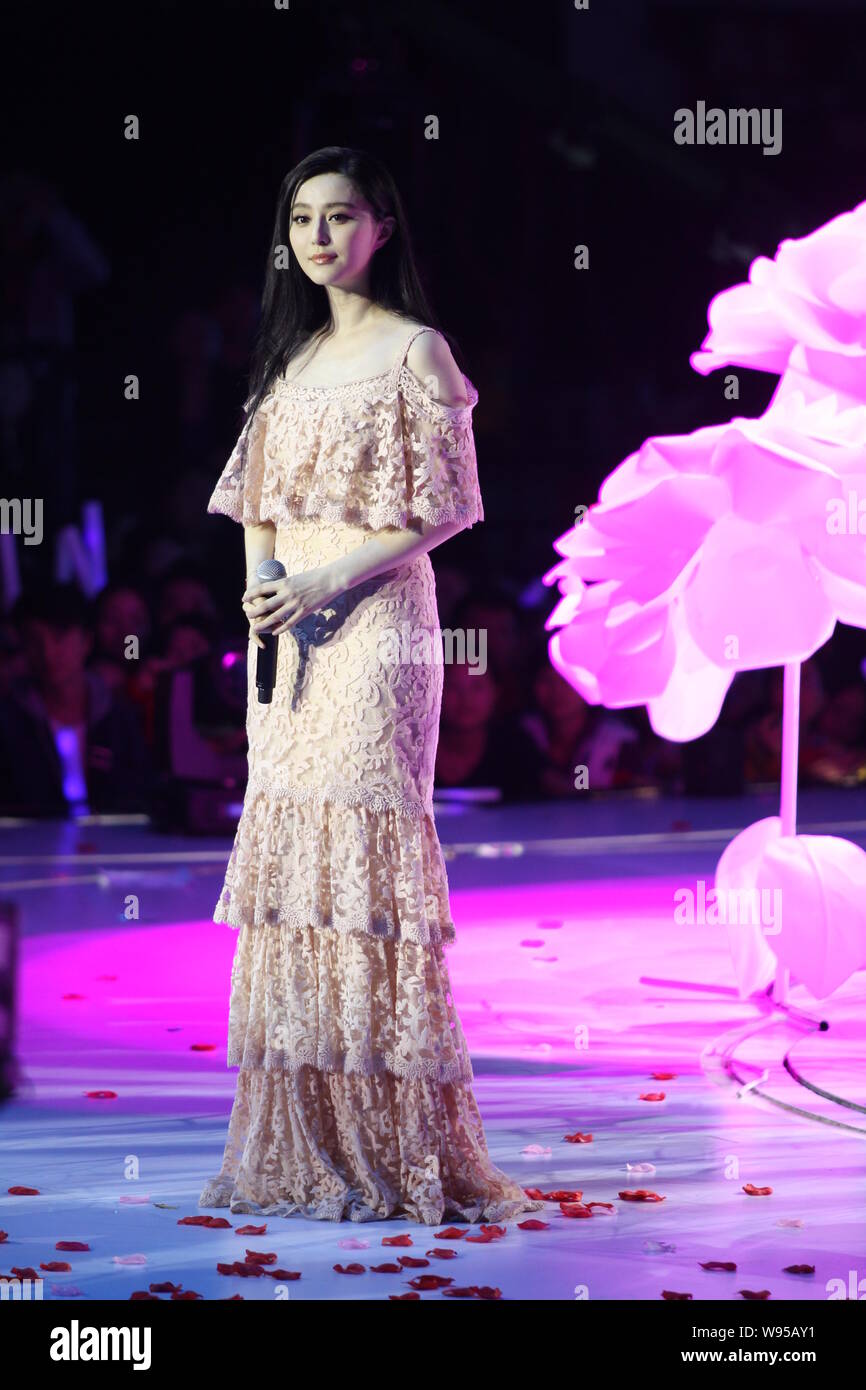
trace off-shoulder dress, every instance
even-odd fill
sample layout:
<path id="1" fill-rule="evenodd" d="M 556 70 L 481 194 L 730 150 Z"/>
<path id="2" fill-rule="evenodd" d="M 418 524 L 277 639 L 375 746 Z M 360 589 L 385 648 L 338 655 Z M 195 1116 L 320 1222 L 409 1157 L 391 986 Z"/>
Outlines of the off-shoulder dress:
<path id="1" fill-rule="evenodd" d="M 199 1197 L 199 1205 L 246 1213 L 341 1220 L 493 1221 L 544 1207 L 491 1162 L 472 1085 L 473 1072 L 442 949 L 455 940 L 444 860 L 433 817 L 432 794 L 443 676 L 434 573 L 427 553 L 354 587 L 280 637 L 273 703 L 258 703 L 255 684 L 256 645 L 248 647 L 248 784 L 214 920 L 238 929 L 231 974 L 227 1065 L 239 1069 L 221 1169 Z M 466 376 L 467 406 L 450 407 L 435 400 L 404 362 L 411 341 L 428 327 L 412 326 L 389 372 L 345 385 L 317 387 L 278 379 L 238 441 L 207 506 L 244 524 L 275 523 L 275 556 L 291 575 L 318 566 L 363 544 L 373 530 L 420 520 L 471 525 L 483 519 L 471 418 L 478 392 Z"/>

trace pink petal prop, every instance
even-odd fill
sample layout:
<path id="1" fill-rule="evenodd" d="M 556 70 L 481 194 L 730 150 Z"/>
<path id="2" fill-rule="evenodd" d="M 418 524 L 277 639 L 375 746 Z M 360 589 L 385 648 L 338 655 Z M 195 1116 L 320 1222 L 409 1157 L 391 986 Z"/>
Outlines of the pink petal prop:
<path id="1" fill-rule="evenodd" d="M 714 883 L 717 892 L 723 893 L 727 901 L 734 890 L 750 892 L 756 888 L 759 865 L 766 848 L 781 837 L 781 821 L 779 817 L 770 817 L 754 823 L 738 834 L 727 846 L 717 864 Z M 726 923 L 732 960 L 740 994 L 744 999 L 756 991 L 764 990 L 774 977 L 777 960 L 760 925 Z"/>
<path id="2" fill-rule="evenodd" d="M 710 330 L 699 352 L 691 356 L 692 367 L 705 374 L 728 362 L 782 373 L 795 343 L 859 360 L 861 367 L 866 353 L 866 275 L 863 270 L 866 253 L 866 203 L 861 203 L 802 238 L 782 240 L 773 260 L 760 256 L 751 264 L 748 283 L 735 286 L 714 297 L 709 310 Z"/>
<path id="3" fill-rule="evenodd" d="M 739 915 L 740 922 L 726 922 L 736 977 L 743 998 L 765 987 L 774 977 L 777 960 L 818 999 L 824 999 L 866 963 L 866 851 L 841 837 L 808 835 L 782 836 L 780 819 L 770 817 L 749 827 L 734 839 L 719 859 L 715 879 L 716 890 L 725 893 L 728 917 Z M 745 892 L 756 891 L 758 903 L 778 902 L 782 914 L 770 925 L 769 916 L 753 921 L 749 914 L 731 909 L 734 892 L 745 905 Z"/>
<path id="4" fill-rule="evenodd" d="M 819 999 L 825 999 L 856 971 L 866 966 L 866 852 L 854 843 L 836 836 L 802 835 L 781 838 L 767 847 L 757 872 L 757 888 L 779 888 L 783 908 L 782 931 L 768 939 L 779 961 Z"/>

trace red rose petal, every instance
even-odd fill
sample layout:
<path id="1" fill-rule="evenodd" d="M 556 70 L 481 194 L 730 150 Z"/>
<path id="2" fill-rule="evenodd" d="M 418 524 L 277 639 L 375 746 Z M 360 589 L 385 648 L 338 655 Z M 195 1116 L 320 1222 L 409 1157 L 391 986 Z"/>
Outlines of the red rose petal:
<path id="1" fill-rule="evenodd" d="M 763 1187 L 758 1187 L 751 1183 L 746 1183 L 742 1189 L 747 1195 L 754 1196 L 760 1196 L 771 1195 L 773 1191 L 772 1187 L 767 1186 Z"/>
<path id="2" fill-rule="evenodd" d="M 495 1225 L 482 1225 L 480 1227 L 480 1231 L 485 1234 L 497 1238 L 502 1237 L 506 1234 L 507 1228 L 503 1226 Z"/>
<path id="3" fill-rule="evenodd" d="M 235 1228 L 236 1235 L 261 1235 L 267 1232 L 267 1225 L 257 1226 L 251 1224 Z"/>
<path id="4" fill-rule="evenodd" d="M 468 1286 L 459 1288 L 455 1287 L 447 1288 L 443 1290 L 443 1296 L 447 1296 L 461 1298 L 476 1297 L 478 1293 L 478 1286 Z"/>
<path id="5" fill-rule="evenodd" d="M 458 1255 L 455 1250 L 448 1248 L 435 1248 L 425 1252 L 428 1257 L 442 1259 L 449 1259 L 454 1258 Z"/>
<path id="6" fill-rule="evenodd" d="M 352 1263 L 345 1266 L 338 1264 L 333 1266 L 334 1271 L 343 1274 L 348 1274 L 357 1275 L 366 1272 L 365 1268 L 362 1264 L 356 1263 Z"/>
<path id="7" fill-rule="evenodd" d="M 498 1287 L 480 1286 L 477 1291 L 477 1296 L 482 1299 L 486 1300 L 501 1299 L 502 1296 L 501 1291 Z"/>
<path id="8" fill-rule="evenodd" d="M 54 1249 L 66 1251 L 89 1251 L 91 1247 L 87 1243 L 76 1241 L 58 1241 Z"/>
<path id="9" fill-rule="evenodd" d="M 389 1300 L 395 1301 L 410 1300 L 420 1300 L 420 1294 L 416 1292 L 408 1292 L 403 1294 L 389 1294 Z"/>
<path id="10" fill-rule="evenodd" d="M 588 1143 L 593 1141 L 593 1135 L 576 1132 L 573 1134 L 567 1134 L 564 1136 L 565 1142 L 574 1143 Z"/>
<path id="11" fill-rule="evenodd" d="M 528 1230 L 539 1230 L 551 1228 L 549 1223 L 532 1218 L 522 1222 L 517 1223 L 519 1229 Z"/>
<path id="12" fill-rule="evenodd" d="M 178 1219 L 177 1224 L 193 1225 L 205 1227 L 213 1229 L 231 1229 L 231 1224 L 226 1218 L 208 1216 L 204 1215 L 200 1216 L 196 1215 Z"/>
<path id="13" fill-rule="evenodd" d="M 44 1262 L 40 1263 L 40 1269 L 49 1272 L 71 1272 L 72 1267 L 70 1263 L 55 1261 L 53 1262 Z"/>
<path id="14" fill-rule="evenodd" d="M 597 1207 L 611 1211 L 615 1211 L 615 1205 L 611 1203 L 599 1201 L 592 1201 L 586 1204 L 589 1208 L 593 1208 Z"/>
<path id="15" fill-rule="evenodd" d="M 661 1295 L 662 1299 L 669 1300 L 690 1300 L 693 1298 L 693 1294 L 689 1292 L 678 1292 L 667 1290 L 663 1290 Z"/>
<path id="16" fill-rule="evenodd" d="M 171 1301 L 186 1301 L 202 1299 L 203 1295 L 193 1290 L 181 1291 L 171 1293 Z"/>
<path id="17" fill-rule="evenodd" d="M 248 1249 L 245 1252 L 245 1262 L 263 1265 L 275 1264 L 277 1260 L 277 1253 L 263 1252 L 255 1252 Z"/>
<path id="18" fill-rule="evenodd" d="M 182 1289 L 182 1285 L 173 1283 L 169 1281 L 159 1283 L 152 1283 L 148 1286 L 151 1293 L 174 1293 L 178 1292 Z"/>
<path id="19" fill-rule="evenodd" d="M 110 1090 L 97 1090 L 83 1093 L 86 1098 L 99 1099 L 114 1099 L 118 1097 L 118 1093 Z"/>
<path id="20" fill-rule="evenodd" d="M 272 1269 L 268 1268 L 263 1270 L 263 1273 L 273 1278 L 283 1281 L 290 1281 L 299 1279 L 301 1276 L 301 1272 L 295 1272 L 282 1269 Z"/>
<path id="21" fill-rule="evenodd" d="M 815 1274 L 815 1266 L 808 1264 L 795 1264 L 784 1268 L 783 1272 L 794 1274 Z"/>
<path id="22" fill-rule="evenodd" d="M 660 1071 L 651 1073 L 651 1078 L 657 1080 L 669 1080 L 677 1078 L 677 1074 L 672 1072 L 667 1072 Z"/>
<path id="23" fill-rule="evenodd" d="M 31 1267 L 17 1267 L 13 1266 L 11 1270 L 11 1275 L 18 1279 L 36 1280 L 40 1278 L 38 1272 Z"/>
<path id="24" fill-rule="evenodd" d="M 371 1272 L 384 1273 L 402 1273 L 402 1265 L 395 1263 L 387 1263 L 377 1266 L 370 1266 Z"/>
<path id="25" fill-rule="evenodd" d="M 643 1101 L 654 1102 L 663 1101 L 666 1097 L 665 1092 L 648 1092 L 639 1095 L 639 1099 Z"/>
<path id="26" fill-rule="evenodd" d="M 410 1246 L 414 1243 L 408 1234 L 402 1234 L 402 1235 L 390 1237 L 384 1237 L 382 1241 L 382 1246 L 396 1246 L 403 1247 Z"/>
<path id="27" fill-rule="evenodd" d="M 261 1277 L 264 1271 L 260 1266 L 240 1261 L 235 1261 L 231 1263 L 217 1263 L 217 1269 L 218 1273 L 228 1275 L 238 1275 L 242 1277 Z"/>
<path id="28" fill-rule="evenodd" d="M 456 1240 L 463 1238 L 467 1230 L 454 1227 L 449 1227 L 443 1230 L 434 1233 L 436 1239 Z"/>
<path id="29" fill-rule="evenodd" d="M 453 1284 L 453 1279 L 431 1274 L 417 1276 L 409 1281 L 411 1288 L 418 1290 L 424 1290 L 439 1289 L 447 1286 Z"/>
<path id="30" fill-rule="evenodd" d="M 130 1301 L 161 1301 L 158 1296 L 143 1290 L 137 1290 L 130 1294 Z"/>
<path id="31" fill-rule="evenodd" d="M 564 1217 L 582 1219 L 591 1218 L 592 1213 L 589 1207 L 580 1203 L 568 1203 L 562 1202 L 559 1207 Z"/>
<path id="32" fill-rule="evenodd" d="M 583 1195 L 582 1190 L 566 1190 L 555 1190 L 545 1193 L 539 1192 L 539 1197 L 544 1200 L 559 1202 L 581 1202 Z"/>
<path id="33" fill-rule="evenodd" d="M 540 1200 L 543 1198 L 543 1194 L 539 1188 L 524 1188 L 523 1190 L 526 1196 L 527 1196 L 534 1200 Z"/>
<path id="34" fill-rule="evenodd" d="M 739 1290 L 739 1292 L 744 1299 L 753 1301 L 760 1300 L 765 1300 L 770 1298 L 770 1290 L 755 1291 L 751 1290 Z"/>
<path id="35" fill-rule="evenodd" d="M 209 1051 L 213 1051 L 216 1049 L 216 1045 L 211 1043 L 199 1043 L 190 1045 L 190 1050 L 202 1052 Z"/>
<path id="36" fill-rule="evenodd" d="M 618 1195 L 622 1200 L 635 1201 L 660 1202 L 666 1199 L 649 1190 L 642 1189 L 620 1191 Z"/>
<path id="37" fill-rule="evenodd" d="M 416 1268 L 429 1266 L 429 1260 L 424 1258 L 418 1258 L 407 1256 L 399 1256 L 399 1264 L 404 1268 Z"/>
<path id="38" fill-rule="evenodd" d="M 21 1186 L 12 1186 L 7 1189 L 8 1195 L 41 1195 L 39 1190 L 31 1187 Z"/>
<path id="39" fill-rule="evenodd" d="M 702 1269 L 709 1271 L 717 1271 L 732 1272 L 736 1271 L 737 1267 L 736 1262 L 712 1261 L 700 1262 Z"/>

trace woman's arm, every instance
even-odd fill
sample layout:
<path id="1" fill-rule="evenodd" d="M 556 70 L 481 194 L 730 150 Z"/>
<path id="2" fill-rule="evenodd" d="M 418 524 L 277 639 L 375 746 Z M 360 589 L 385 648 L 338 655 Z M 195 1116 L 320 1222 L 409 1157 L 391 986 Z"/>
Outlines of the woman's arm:
<path id="1" fill-rule="evenodd" d="M 449 522 L 434 526 L 424 522 L 417 522 L 418 530 L 410 525 L 407 529 L 385 528 L 375 532 L 361 545 L 331 562 L 330 566 L 339 589 L 343 591 L 408 561 L 440 544 L 462 529 L 461 523 Z"/>
<path id="2" fill-rule="evenodd" d="M 244 526 L 244 541 L 246 564 L 246 579 L 254 578 L 259 564 L 264 560 L 273 558 L 275 545 L 276 526 L 271 522 Z"/>
<path id="3" fill-rule="evenodd" d="M 250 635 L 258 647 L 263 648 L 264 643 L 253 626 L 253 606 L 247 602 L 247 592 L 251 585 L 258 585 L 257 567 L 264 560 L 273 558 L 275 545 L 276 528 L 273 522 L 258 523 L 244 526 L 244 541 L 246 568 L 246 575 L 242 607 L 250 625 Z"/>

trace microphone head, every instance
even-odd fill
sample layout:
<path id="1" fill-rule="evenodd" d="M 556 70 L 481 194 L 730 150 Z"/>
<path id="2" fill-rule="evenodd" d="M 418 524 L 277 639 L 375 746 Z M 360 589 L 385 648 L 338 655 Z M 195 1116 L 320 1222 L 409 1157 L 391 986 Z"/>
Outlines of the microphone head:
<path id="1" fill-rule="evenodd" d="M 284 565 L 279 561 L 275 559 L 268 559 L 261 562 L 256 569 L 257 576 L 261 581 L 265 582 L 286 577 L 287 573 Z"/>

